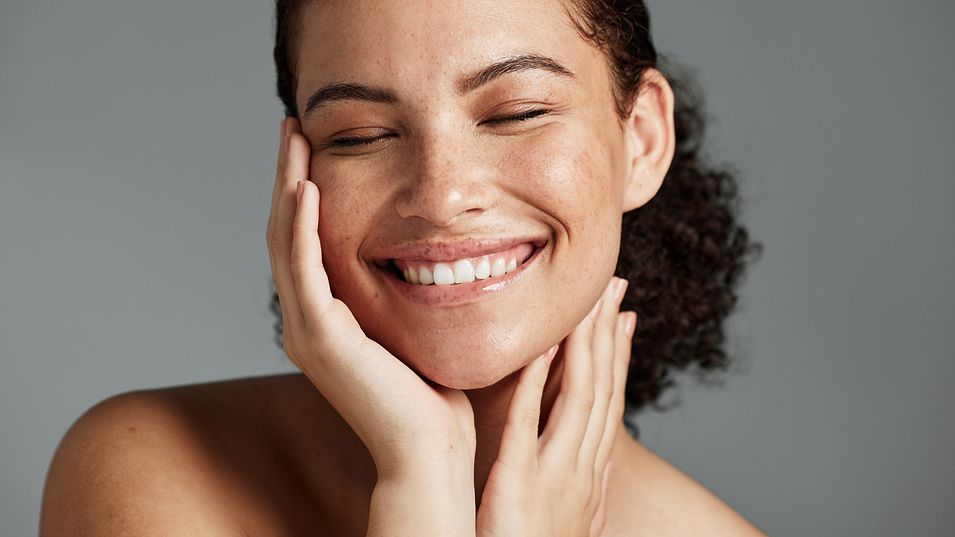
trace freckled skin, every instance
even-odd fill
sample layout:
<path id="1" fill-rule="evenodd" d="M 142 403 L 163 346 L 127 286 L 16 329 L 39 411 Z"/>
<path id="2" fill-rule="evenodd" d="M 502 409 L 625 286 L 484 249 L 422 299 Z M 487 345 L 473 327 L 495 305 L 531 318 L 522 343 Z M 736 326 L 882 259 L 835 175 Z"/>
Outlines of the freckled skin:
<path id="1" fill-rule="evenodd" d="M 384 86 L 400 96 L 401 105 L 343 102 L 301 122 L 312 149 L 309 178 L 321 188 L 320 233 L 324 265 L 334 294 L 348 305 L 367 334 L 431 381 L 467 391 L 475 427 L 474 498 L 480 502 L 494 462 L 520 368 L 562 338 L 586 315 L 610 279 L 618 253 L 622 212 L 647 203 L 661 183 L 673 155 L 672 92 L 662 80 L 625 123 L 617 123 L 609 71 L 602 55 L 576 35 L 557 0 L 400 0 L 320 0 L 306 5 L 298 53 L 296 100 L 301 111 L 313 90 L 332 81 Z M 291 374 L 155 389 L 111 398 L 87 412 L 69 432 L 52 464 L 44 494 L 40 535 L 50 537 L 81 535 L 303 535 L 366 536 L 370 502 L 378 479 L 376 464 L 361 439 L 304 374 Z M 516 286 L 495 297 L 460 307 L 424 307 L 407 303 L 387 286 L 370 255 L 396 244 L 426 239 L 451 240 L 524 235 L 543 236 L 551 241 Z M 619 421 L 609 457 L 614 466 L 607 483 L 606 535 L 749 535 L 751 527 L 713 495 L 632 439 Z M 454 93 L 454 78 L 508 56 L 535 52 L 555 59 L 578 75 L 573 82 L 535 72 L 512 73 L 463 98 Z M 547 424 L 561 384 L 562 358 L 559 351 L 542 394 L 540 425 Z M 349 151 L 327 149 L 331 138 L 377 136 L 389 133 L 380 143 Z M 525 122 L 491 125 L 485 120 L 524 113 L 531 104 L 553 112 Z"/>
<path id="2" fill-rule="evenodd" d="M 443 385 L 464 389 L 488 386 L 520 368 L 569 333 L 595 302 L 614 271 L 619 246 L 624 180 L 623 135 L 613 108 L 610 73 L 600 53 L 578 37 L 557 2 L 459 2 L 416 10 L 403 3 L 357 2 L 312 3 L 304 12 L 304 32 L 299 49 L 297 99 L 301 110 L 312 91 L 328 82 L 355 81 L 393 89 L 402 105 L 351 102 L 334 104 L 315 117 L 303 119 L 303 131 L 312 144 L 311 177 L 322 191 L 320 233 L 327 272 L 335 295 L 347 304 L 367 333 L 418 372 Z M 498 297 L 465 306 L 429 308 L 407 303 L 389 289 L 368 256 L 371 249 L 414 240 L 527 235 L 546 236 L 551 242 L 521 283 Z M 504 57 L 529 51 L 555 58 L 577 75 L 572 81 L 534 71 L 508 75 L 462 98 L 455 93 L 455 78 Z M 481 124 L 486 118 L 513 115 L 522 103 L 543 104 L 554 112 L 506 127 Z M 398 135 L 341 156 L 323 145 L 335 137 L 375 137 L 386 131 Z"/>

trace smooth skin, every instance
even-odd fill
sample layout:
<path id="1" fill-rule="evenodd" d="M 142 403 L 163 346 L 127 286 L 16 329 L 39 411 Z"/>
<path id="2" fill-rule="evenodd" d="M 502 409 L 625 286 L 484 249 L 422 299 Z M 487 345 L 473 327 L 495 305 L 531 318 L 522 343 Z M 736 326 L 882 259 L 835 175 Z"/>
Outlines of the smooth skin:
<path id="1" fill-rule="evenodd" d="M 394 467 L 393 479 L 382 478 L 366 445 L 307 377 L 300 375 L 255 378 L 127 393 L 107 400 L 87 411 L 63 438 L 49 471 L 41 519 L 41 536 L 172 535 L 236 536 L 243 535 L 401 535 L 403 529 L 422 535 L 454 528 L 453 534 L 535 535 L 560 535 L 561 530 L 576 528 L 570 535 L 760 535 L 757 531 L 717 498 L 630 438 L 620 424 L 621 382 L 626 373 L 632 313 L 617 314 L 619 295 L 596 306 L 563 343 L 566 357 L 536 358 L 519 372 L 499 452 L 475 517 L 474 475 L 455 463 L 454 451 L 427 451 L 452 463 L 433 474 L 434 459 L 415 464 L 416 453 L 393 458 L 409 465 Z M 302 207 L 313 200 L 312 208 L 293 214 L 295 202 L 273 212 L 274 218 L 311 233 L 319 191 L 305 184 Z M 594 405 L 566 403 L 566 410 L 557 410 L 557 400 L 571 401 L 558 379 L 593 394 Z M 281 165 L 277 180 L 277 199 L 294 200 L 298 179 Z M 439 407 L 447 399 L 437 394 L 455 392 L 406 377 Z M 606 420 L 596 452 L 593 439 L 603 412 Z M 357 422 L 376 419 L 356 407 L 352 419 Z M 540 408 L 548 409 L 543 435 L 538 436 Z M 389 390 L 360 375 L 352 382 L 367 382 L 372 389 Z M 447 420 L 450 430 L 472 432 L 457 421 Z M 329 367 L 313 356 L 306 368 Z M 585 420 L 590 441 L 577 440 Z M 401 371 L 390 355 L 375 356 Z M 394 432 L 389 428 L 370 432 L 369 438 Z M 342 408 L 361 406 L 346 396 Z M 604 465 L 608 434 L 613 449 Z M 466 403 L 459 398 L 462 418 L 467 419 Z M 563 413 L 571 418 L 565 423 L 556 418 Z M 607 353 L 610 333 L 614 351 Z M 290 251 L 287 274 L 292 275 Z"/>
<path id="2" fill-rule="evenodd" d="M 619 293 L 612 276 L 618 250 L 620 215 L 649 201 L 663 181 L 674 151 L 673 93 L 663 76 L 651 69 L 630 116 L 619 122 L 612 105 L 611 76 L 601 54 L 574 34 L 557 2 L 473 0 L 328 1 L 307 6 L 299 52 L 297 100 L 301 111 L 309 94 L 325 83 L 345 80 L 385 87 L 397 95 L 401 104 L 340 101 L 311 117 L 285 120 L 267 236 L 270 259 L 283 309 L 286 352 L 303 373 L 139 391 L 113 397 L 88 410 L 65 435 L 50 466 L 41 516 L 41 536 L 280 535 L 604 535 L 760 535 L 752 526 L 711 493 L 633 440 L 622 425 L 622 389 L 634 323 L 632 312 L 619 312 Z M 383 248 L 409 240 L 446 239 L 545 232 L 550 242 L 521 283 L 497 298 L 455 308 L 428 308 L 405 303 L 389 292 L 368 256 Z M 454 80 L 496 59 L 525 51 L 553 56 L 577 74 L 573 80 L 527 71 L 511 73 L 464 97 L 456 96 Z M 340 137 L 379 137 L 375 144 L 343 149 L 327 145 Z M 546 106 L 549 113 L 524 121 L 508 120 L 531 106 Z"/>
<path id="3" fill-rule="evenodd" d="M 296 181 L 297 208 L 283 207 L 281 194 L 302 166 L 283 162 L 278 168 L 287 185 L 278 184 L 269 237 L 272 265 L 282 306 L 286 352 L 293 361 L 319 389 L 370 449 L 380 480 L 372 497 L 369 535 L 474 535 L 487 536 L 600 536 L 604 525 L 603 501 L 610 450 L 623 415 L 623 393 L 636 314 L 618 312 L 627 282 L 614 277 L 593 310 L 566 339 L 564 380 L 546 427 L 538 440 L 540 403 L 551 360 L 559 349 L 556 345 L 524 367 L 511 399 L 498 456 L 491 470 L 475 522 L 473 510 L 473 472 L 476 443 L 473 414 L 465 392 L 428 383 L 376 342 L 366 336 L 345 303 L 333 297 L 322 264 L 318 224 L 319 191 L 311 181 Z M 290 119 L 289 139 L 298 140 L 296 120 Z M 283 240 L 289 217 L 293 220 L 291 241 Z M 285 151 L 282 159 L 299 157 L 298 151 Z M 290 243 L 291 253 L 281 246 Z"/>
<path id="4" fill-rule="evenodd" d="M 366 443 L 305 375 L 281 375 L 133 392 L 110 398 L 87 411 L 66 434 L 55 455 L 45 487 L 40 532 L 41 537 L 129 535 L 141 536 L 340 535 L 573 535 L 763 535 L 724 503 L 628 436 L 621 422 L 621 382 L 625 377 L 634 314 L 618 312 L 621 289 L 611 282 L 600 301 L 561 344 L 562 352 L 537 357 L 518 372 L 497 457 L 482 493 L 476 496 L 476 475 L 457 463 L 461 451 L 432 449 L 382 459 L 399 462 L 390 475 L 380 475 Z M 281 202 L 269 222 L 286 222 L 289 236 L 296 225 L 306 235 L 313 232 L 319 191 L 305 183 L 299 212 L 294 201 Z M 407 376 L 405 380 L 439 408 L 448 400 L 457 401 L 461 419 L 468 421 L 467 404 L 451 390 Z M 355 423 L 373 423 L 376 416 L 360 408 L 365 399 L 347 394 L 339 404 Z M 277 199 L 295 200 L 299 179 L 282 166 L 276 180 Z M 330 366 L 336 359 L 301 354 L 292 351 L 289 355 L 307 370 Z M 373 375 L 345 380 L 362 383 L 386 397 L 393 383 L 376 384 Z M 456 419 L 445 421 L 446 429 L 430 427 L 431 433 L 474 432 Z M 376 350 L 371 357 L 405 374 L 394 357 Z M 366 438 L 383 438 L 399 429 L 372 426 Z M 315 243 L 299 240 L 307 259 Z M 435 464 L 434 458 L 418 459 L 424 453 L 443 458 L 447 465 Z M 415 420 L 420 413 L 391 413 Z M 292 254 L 289 250 L 286 272 L 291 277 Z M 474 445 L 466 443 L 465 455 L 473 453 Z M 320 271 L 313 270 L 310 277 L 322 279 Z M 572 385 L 581 397 L 571 398 Z"/>

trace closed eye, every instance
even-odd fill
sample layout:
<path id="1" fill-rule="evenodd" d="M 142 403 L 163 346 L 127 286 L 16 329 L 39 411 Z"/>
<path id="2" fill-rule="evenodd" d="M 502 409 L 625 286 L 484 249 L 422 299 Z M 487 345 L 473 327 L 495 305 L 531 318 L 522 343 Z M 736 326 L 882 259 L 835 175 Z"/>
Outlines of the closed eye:
<path id="1" fill-rule="evenodd" d="M 513 121 L 525 121 L 548 113 L 551 111 L 547 109 L 532 109 L 518 115 L 501 117 L 502 118 L 493 118 L 485 121 L 485 123 L 498 124 Z"/>
<path id="2" fill-rule="evenodd" d="M 384 135 L 382 136 L 365 138 L 357 137 L 333 139 L 324 147 L 337 148 L 355 147 L 358 146 L 369 145 L 387 137 L 391 135 Z"/>
<path id="3" fill-rule="evenodd" d="M 394 135 L 392 133 L 375 137 L 355 137 L 332 139 L 325 147 L 340 148 L 353 147 L 369 145 Z M 511 122 L 521 122 L 550 113 L 549 109 L 533 109 L 517 115 L 488 119 L 483 123 L 495 125 Z"/>

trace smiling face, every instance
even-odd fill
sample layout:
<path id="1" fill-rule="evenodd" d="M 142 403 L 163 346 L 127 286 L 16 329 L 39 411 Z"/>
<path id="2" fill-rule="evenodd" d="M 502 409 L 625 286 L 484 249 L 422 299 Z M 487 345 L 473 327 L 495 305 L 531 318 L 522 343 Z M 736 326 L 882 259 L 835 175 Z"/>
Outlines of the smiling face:
<path id="1" fill-rule="evenodd" d="M 518 369 L 569 333 L 591 308 L 613 274 L 619 248 L 621 216 L 626 209 L 632 162 L 627 130 L 614 111 L 611 73 L 601 52 L 578 36 L 560 1 L 406 1 L 350 0 L 311 2 L 304 7 L 297 45 L 296 96 L 303 132 L 311 144 L 310 178 L 321 190 L 319 231 L 325 266 L 334 294 L 348 305 L 367 334 L 421 374 L 442 385 L 462 389 L 485 387 Z M 428 287 L 403 282 L 394 266 L 436 268 L 437 262 L 470 257 L 478 265 L 480 256 L 515 245 L 516 262 L 533 253 L 514 273 L 461 284 Z"/>

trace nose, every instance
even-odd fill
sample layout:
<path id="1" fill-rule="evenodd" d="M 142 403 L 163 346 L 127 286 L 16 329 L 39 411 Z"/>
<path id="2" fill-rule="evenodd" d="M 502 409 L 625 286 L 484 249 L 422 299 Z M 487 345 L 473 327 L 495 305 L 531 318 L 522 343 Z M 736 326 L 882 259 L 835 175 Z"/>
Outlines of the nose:
<path id="1" fill-rule="evenodd" d="M 445 133 L 440 136 L 431 136 L 421 140 L 413 157 L 414 163 L 410 168 L 407 185 L 397 198 L 396 211 L 403 219 L 421 218 L 436 226 L 447 227 L 481 214 L 493 204 L 493 183 L 489 167 L 480 163 L 473 143 L 455 143 L 451 138 L 462 138 L 461 133 Z"/>

